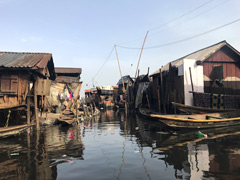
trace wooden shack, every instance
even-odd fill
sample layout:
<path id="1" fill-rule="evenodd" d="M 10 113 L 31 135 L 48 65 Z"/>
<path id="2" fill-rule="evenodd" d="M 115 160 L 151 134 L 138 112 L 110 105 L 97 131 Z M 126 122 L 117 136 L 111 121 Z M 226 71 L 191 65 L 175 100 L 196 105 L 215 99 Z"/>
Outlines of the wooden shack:
<path id="1" fill-rule="evenodd" d="M 114 106 L 113 101 L 114 94 L 114 90 L 113 86 L 97 86 L 96 89 L 97 89 L 98 99 L 98 107 L 101 108 L 112 108 Z"/>
<path id="2" fill-rule="evenodd" d="M 153 92 L 155 108 L 159 111 L 169 110 L 172 101 L 188 105 L 192 105 L 216 108 L 221 108 L 225 109 L 230 108 L 239 108 L 240 104 L 238 98 L 240 85 L 240 52 L 238 51 L 225 41 L 223 41 L 213 45 L 194 52 L 190 54 L 169 63 L 158 70 L 151 75 L 153 82 Z M 218 105 L 212 101 L 217 97 L 219 100 Z"/>
<path id="3" fill-rule="evenodd" d="M 51 81 L 55 79 L 54 63 L 53 62 L 52 54 L 48 53 L 36 53 L 14 52 L 0 52 L 0 111 L 17 110 L 27 110 L 28 123 L 30 123 L 30 106 L 35 107 L 36 117 L 37 120 L 37 112 L 39 108 L 43 108 L 45 103 L 45 96 L 49 94 Z"/>
<path id="4" fill-rule="evenodd" d="M 48 98 L 48 105 L 49 111 L 51 111 L 59 113 L 63 108 L 69 108 L 70 104 L 72 105 L 79 99 L 81 86 L 82 86 L 82 82 L 80 82 L 80 76 L 82 72 L 82 68 L 74 68 L 56 67 L 55 69 L 56 77 L 55 81 L 51 84 L 50 92 L 50 96 Z"/>

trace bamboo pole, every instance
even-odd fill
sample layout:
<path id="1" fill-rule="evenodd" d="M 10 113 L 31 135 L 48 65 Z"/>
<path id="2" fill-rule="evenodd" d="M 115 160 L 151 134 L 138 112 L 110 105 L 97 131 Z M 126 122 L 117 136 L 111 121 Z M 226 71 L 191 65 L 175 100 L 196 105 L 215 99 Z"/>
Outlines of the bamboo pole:
<path id="1" fill-rule="evenodd" d="M 139 66 L 141 57 L 144 47 L 148 33 L 148 30 L 144 39 L 143 45 L 142 46 L 139 58 L 137 67 L 135 75 L 135 79 L 136 79 Z"/>
<path id="2" fill-rule="evenodd" d="M 117 51 L 116 44 L 115 46 L 115 50 L 117 58 L 119 69 L 119 70 L 121 77 L 123 85 L 123 91 L 125 94 L 125 86 L 124 81 L 122 75 L 120 64 Z"/>

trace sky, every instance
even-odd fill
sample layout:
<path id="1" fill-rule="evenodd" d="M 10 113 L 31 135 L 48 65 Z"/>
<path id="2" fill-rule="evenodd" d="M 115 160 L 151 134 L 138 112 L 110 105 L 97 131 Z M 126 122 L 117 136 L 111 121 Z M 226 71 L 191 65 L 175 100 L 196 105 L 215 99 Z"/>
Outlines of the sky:
<path id="1" fill-rule="evenodd" d="M 149 68 L 150 74 L 169 62 L 201 49 L 225 40 L 240 52 L 240 13 L 239 9 L 240 5 L 240 0 L 171 0 L 168 1 L 158 0 L 44 0 L 39 1 L 33 0 L 0 0 L 0 21 L 1 25 L 0 32 L 0 51 L 17 52 L 35 52 L 52 53 L 55 67 L 69 67 L 82 68 L 81 80 L 84 83 L 80 94 L 83 95 L 85 89 L 89 89 L 95 86 L 106 85 L 116 85 L 119 79 L 121 78 L 117 60 L 116 51 L 117 50 L 118 57 L 122 75 L 128 75 L 135 77 L 138 61 L 139 63 L 140 74 L 146 74 Z M 146 36 L 146 42 L 140 59 L 140 51 Z"/>

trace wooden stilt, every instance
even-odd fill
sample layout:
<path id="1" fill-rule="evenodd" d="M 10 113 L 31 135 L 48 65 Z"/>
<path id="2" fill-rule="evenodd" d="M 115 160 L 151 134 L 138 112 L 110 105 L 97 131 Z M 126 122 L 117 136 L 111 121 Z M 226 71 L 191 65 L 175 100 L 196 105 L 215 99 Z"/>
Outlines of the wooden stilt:
<path id="1" fill-rule="evenodd" d="M 76 101 L 76 114 L 77 124 L 79 121 L 78 108 L 78 98 Z"/>
<path id="2" fill-rule="evenodd" d="M 37 129 L 41 128 L 40 127 L 39 123 L 38 110 L 37 94 L 36 91 L 36 86 L 34 86 L 34 103 L 35 111 L 36 125 Z"/>
<path id="3" fill-rule="evenodd" d="M 31 116 L 30 118 L 31 114 L 30 109 L 30 76 L 28 76 L 28 86 L 27 101 L 27 124 L 30 124 L 31 122 L 31 118 L 30 120 Z"/>
<path id="4" fill-rule="evenodd" d="M 158 100 L 158 111 L 161 112 L 161 107 L 160 94 L 159 89 L 157 90 Z"/>
<path id="5" fill-rule="evenodd" d="M 150 104 L 149 98 L 147 93 L 146 95 L 147 100 L 149 111 L 151 109 Z"/>
<path id="6" fill-rule="evenodd" d="M 27 124 L 29 124 L 31 123 L 30 120 L 31 122 L 30 117 L 31 116 L 30 109 L 30 96 L 27 96 Z"/>
<path id="7" fill-rule="evenodd" d="M 166 101 L 166 97 L 164 96 L 165 94 L 164 95 L 163 83 L 162 72 L 160 68 L 160 75 L 161 85 L 160 89 L 161 87 L 160 92 L 161 90 L 161 94 L 163 105 L 163 109 L 165 114 L 166 112 L 166 107 L 165 103 Z"/>
<path id="8" fill-rule="evenodd" d="M 174 102 L 176 102 L 176 90 L 174 90 Z M 174 105 L 174 114 L 176 114 L 176 105 Z"/>

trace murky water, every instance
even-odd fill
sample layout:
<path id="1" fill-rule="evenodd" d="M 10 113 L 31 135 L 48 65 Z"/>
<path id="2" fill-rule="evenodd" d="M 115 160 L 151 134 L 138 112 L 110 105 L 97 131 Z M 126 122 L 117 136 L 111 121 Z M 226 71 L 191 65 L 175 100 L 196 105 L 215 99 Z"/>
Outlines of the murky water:
<path id="1" fill-rule="evenodd" d="M 123 113 L 119 112 L 108 111 L 102 112 L 100 117 L 97 117 L 73 127 L 61 127 L 57 126 L 43 127 L 37 134 L 35 130 L 28 131 L 22 134 L 17 137 L 5 139 L 0 139 L 0 179 L 27 179 L 31 180 L 36 179 L 105 179 L 168 179 L 240 179 L 240 127 L 231 127 L 218 129 L 202 130 L 202 132 L 208 135 L 208 138 L 198 138 L 195 131 L 175 131 L 166 127 L 159 123 L 147 120 L 137 116 L 125 118 Z"/>

